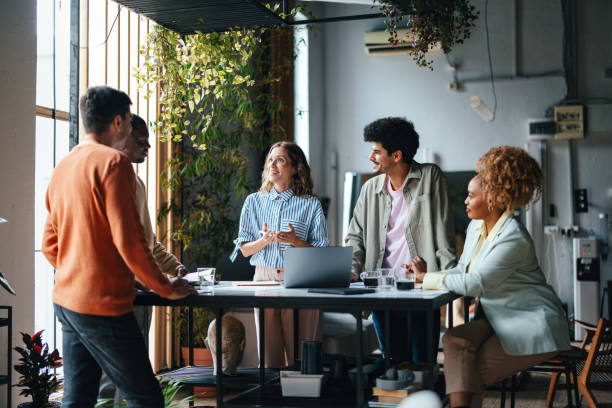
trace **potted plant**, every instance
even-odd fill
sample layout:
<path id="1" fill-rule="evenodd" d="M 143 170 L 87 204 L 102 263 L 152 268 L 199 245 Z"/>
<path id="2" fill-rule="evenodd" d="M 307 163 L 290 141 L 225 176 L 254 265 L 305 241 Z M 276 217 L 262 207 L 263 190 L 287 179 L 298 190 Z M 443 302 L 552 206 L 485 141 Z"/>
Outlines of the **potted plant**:
<path id="1" fill-rule="evenodd" d="M 18 346 L 14 348 L 21 356 L 19 359 L 20 363 L 13 366 L 20 375 L 19 382 L 13 386 L 22 388 L 20 395 L 32 397 L 32 402 L 26 402 L 18 405 L 19 408 L 35 408 L 60 407 L 60 404 L 56 402 L 49 402 L 49 396 L 60 387 L 61 381 L 57 379 L 56 374 L 52 370 L 62 366 L 60 355 L 57 349 L 49 353 L 48 343 L 42 343 L 42 330 L 32 336 L 21 332 L 25 349 Z"/>
<path id="2" fill-rule="evenodd" d="M 194 335 L 193 340 L 194 358 L 193 365 L 213 366 L 212 357 L 210 351 L 206 346 L 204 341 L 206 337 L 209 324 L 215 318 L 214 314 L 211 310 L 203 308 L 193 308 L 194 317 L 193 322 L 194 325 L 193 330 Z M 187 346 L 188 342 L 188 310 L 185 306 L 179 309 L 177 321 L 179 327 L 181 350 L 181 354 L 184 364 L 188 365 L 188 356 L 189 350 Z"/>
<path id="3" fill-rule="evenodd" d="M 451 51 L 454 44 L 461 44 L 465 40 L 469 38 L 479 13 L 469 0 L 414 0 L 398 2 L 397 0 L 373 0 L 373 4 L 379 3 L 379 9 L 386 17 L 385 21 L 389 35 L 389 42 L 394 46 L 401 42 L 411 44 L 409 51 L 418 66 L 432 69 L 432 60 L 426 57 L 427 52 L 439 45 L 446 55 Z M 399 38 L 397 30 L 405 15 L 409 15 L 407 27 L 409 31 L 409 38 Z M 401 3 L 401 7 L 396 5 Z"/>

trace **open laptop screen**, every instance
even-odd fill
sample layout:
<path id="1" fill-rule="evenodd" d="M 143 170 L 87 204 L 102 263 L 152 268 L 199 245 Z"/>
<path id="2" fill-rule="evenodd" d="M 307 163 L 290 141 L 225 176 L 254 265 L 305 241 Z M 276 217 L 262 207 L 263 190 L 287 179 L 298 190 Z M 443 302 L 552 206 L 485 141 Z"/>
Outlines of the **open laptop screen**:
<path id="1" fill-rule="evenodd" d="M 327 247 L 314 247 L 286 248 L 284 259 L 284 279 L 286 288 L 345 288 L 349 286 L 350 281 L 352 255 L 353 247 L 329 246 Z"/>

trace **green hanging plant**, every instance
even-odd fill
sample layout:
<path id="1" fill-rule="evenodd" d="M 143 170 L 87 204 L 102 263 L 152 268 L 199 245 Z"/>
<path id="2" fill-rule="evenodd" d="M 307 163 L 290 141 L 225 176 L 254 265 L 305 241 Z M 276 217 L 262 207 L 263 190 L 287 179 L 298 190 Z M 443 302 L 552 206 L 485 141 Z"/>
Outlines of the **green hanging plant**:
<path id="1" fill-rule="evenodd" d="M 411 44 L 411 48 L 408 51 L 418 66 L 432 69 L 432 60 L 427 58 L 427 52 L 439 46 L 445 54 L 449 53 L 456 44 L 461 44 L 470 37 L 479 13 L 469 0 L 412 0 L 408 2 L 402 2 L 402 8 L 396 6 L 397 1 L 389 0 L 373 0 L 374 7 L 378 2 L 379 9 L 385 16 L 385 21 L 389 35 L 389 41 L 394 47 L 401 42 Z M 406 15 L 409 33 L 406 38 L 401 38 L 398 34 L 398 30 Z"/>
<path id="2" fill-rule="evenodd" d="M 285 108 L 280 97 L 270 90 L 279 83 L 293 62 L 293 56 L 279 64 L 270 64 L 266 29 L 238 29 L 221 33 L 197 33 L 183 37 L 157 24 L 149 35 L 147 43 L 140 51 L 145 59 L 144 65 L 135 73 L 141 89 L 145 89 L 147 85 L 160 85 L 159 101 L 161 108 L 154 128 L 163 141 L 172 141 L 179 153 L 169 160 L 162 175 L 163 185 L 180 194 L 180 206 L 173 202 L 163 203 L 157 220 L 163 219 L 172 211 L 181 216 L 172 238 L 182 244 L 183 254 L 193 266 L 215 265 L 221 257 L 232 249 L 232 242 L 237 230 L 237 199 L 255 188 L 247 182 L 247 165 L 253 154 L 257 155 L 274 142 L 287 136 L 280 122 Z"/>

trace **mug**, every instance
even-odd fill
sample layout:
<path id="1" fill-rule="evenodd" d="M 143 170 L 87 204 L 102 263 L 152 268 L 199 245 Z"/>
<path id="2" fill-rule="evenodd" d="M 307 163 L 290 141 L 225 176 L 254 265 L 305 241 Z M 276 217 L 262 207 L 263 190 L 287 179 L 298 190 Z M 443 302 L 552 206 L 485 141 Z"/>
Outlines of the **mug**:
<path id="1" fill-rule="evenodd" d="M 377 269 L 376 271 L 365 271 L 360 274 L 360 277 L 363 282 L 365 287 L 368 288 L 376 288 L 380 286 L 381 281 L 380 277 L 381 277 L 380 273 Z"/>

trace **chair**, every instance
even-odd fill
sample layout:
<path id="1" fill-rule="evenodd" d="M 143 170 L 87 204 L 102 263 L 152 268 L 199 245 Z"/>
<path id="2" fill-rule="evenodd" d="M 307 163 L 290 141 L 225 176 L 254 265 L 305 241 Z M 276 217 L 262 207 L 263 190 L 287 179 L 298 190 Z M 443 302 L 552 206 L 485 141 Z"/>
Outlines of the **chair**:
<path id="1" fill-rule="evenodd" d="M 594 408 L 599 405 L 592 391 L 595 390 L 612 390 L 612 321 L 601 318 L 599 321 L 590 346 L 588 354 L 581 373 L 577 378 L 578 388 L 590 408 Z"/>
<path id="2" fill-rule="evenodd" d="M 579 347 L 581 351 L 582 356 L 579 356 L 579 360 L 575 361 L 577 373 L 581 373 L 583 369 L 585 361 L 595 333 L 597 329 L 597 327 L 581 321 L 574 320 L 573 323 L 585 329 L 585 335 Z M 574 380 L 575 376 L 568 380 L 566 377 L 566 383 L 561 385 L 558 382 L 561 372 L 553 372 L 551 378 L 545 406 L 548 408 L 552 407 L 555 395 L 556 389 L 567 389 L 571 388 L 575 390 L 577 389 L 577 385 Z"/>
<path id="3" fill-rule="evenodd" d="M 582 342 L 581 347 L 573 347 L 569 350 L 563 351 L 552 359 L 539 364 L 524 371 L 531 372 L 547 372 L 552 374 L 546 401 L 546 407 L 550 408 L 554 399 L 555 390 L 563 388 L 567 391 L 567 396 L 568 406 L 580 407 L 579 387 L 575 380 L 577 377 L 578 367 L 584 363 L 587 355 L 585 349 L 586 341 Z M 506 391 L 510 391 L 511 400 L 510 407 L 514 408 L 515 400 L 515 394 L 520 383 L 519 377 L 522 373 L 512 375 L 510 388 L 507 385 L 507 379 L 503 379 L 501 387 L 501 399 L 500 404 L 501 408 L 505 408 L 505 395 Z M 561 374 L 565 374 L 565 384 L 559 386 L 558 381 Z M 582 322 L 578 322 L 584 327 Z M 571 404 L 575 400 L 575 405 Z M 572 390 L 574 395 L 572 398 Z"/>
<path id="4" fill-rule="evenodd" d="M 580 407 L 579 389 L 574 380 L 577 376 L 577 365 L 585 359 L 585 352 L 578 347 L 572 347 L 572 349 L 562 352 L 554 358 L 548 361 L 539 364 L 526 370 L 528 372 L 547 372 L 552 373 L 555 385 L 561 374 L 565 374 L 566 382 L 569 386 L 562 385 L 567 391 L 568 406 Z M 515 404 L 515 395 L 522 378 L 523 372 L 511 376 L 511 386 L 507 386 L 507 379 L 503 380 L 500 388 L 488 388 L 491 389 L 500 389 L 501 393 L 500 407 L 505 408 L 505 395 L 506 391 L 510 391 L 510 407 L 514 408 Z M 549 390 L 546 403 L 546 407 L 550 407 L 554 398 L 554 390 L 562 387 L 558 385 L 556 387 L 549 385 Z M 572 389 L 575 395 L 572 398 Z M 575 405 L 572 405 L 572 401 L 575 401 Z"/>

